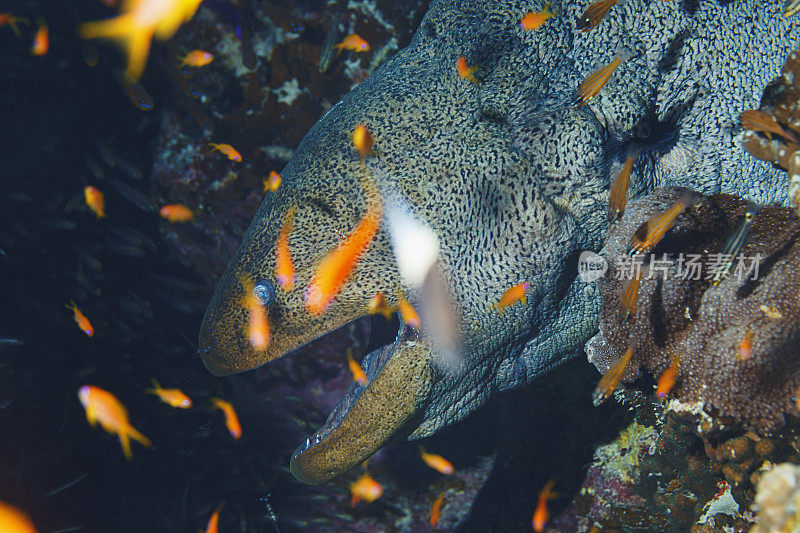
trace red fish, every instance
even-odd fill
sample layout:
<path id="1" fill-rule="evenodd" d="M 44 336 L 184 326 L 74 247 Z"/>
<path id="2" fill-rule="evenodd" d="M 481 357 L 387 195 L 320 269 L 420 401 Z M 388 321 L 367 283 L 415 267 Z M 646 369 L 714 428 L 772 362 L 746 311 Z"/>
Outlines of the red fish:
<path id="1" fill-rule="evenodd" d="M 295 286 L 295 271 L 289 247 L 289 236 L 293 228 L 293 220 L 296 210 L 296 206 L 291 206 L 287 211 L 284 217 L 284 221 L 277 240 L 276 251 L 276 280 L 281 288 L 287 292 L 293 290 Z"/>
<path id="2" fill-rule="evenodd" d="M 367 382 L 367 377 L 365 373 L 359 363 L 353 358 L 352 353 L 352 349 L 348 348 L 346 351 L 348 367 L 353 377 L 353 380 L 360 384 L 362 386 L 366 386 Z"/>
<path id="3" fill-rule="evenodd" d="M 218 533 L 219 517 L 221 511 L 225 504 L 224 502 L 218 505 L 211 517 L 210 517 L 206 527 L 205 533 Z"/>
<path id="4" fill-rule="evenodd" d="M 104 209 L 105 205 L 103 192 L 92 186 L 86 186 L 84 190 L 84 197 L 86 205 L 93 211 L 98 219 L 106 216 Z"/>
<path id="5" fill-rule="evenodd" d="M 31 54 L 38 56 L 42 56 L 46 55 L 49 49 L 49 28 L 43 21 L 38 23 L 38 29 L 34 37 L 33 43 L 31 47 Z"/>
<path id="6" fill-rule="evenodd" d="M 454 468 L 451 462 L 439 455 L 426 452 L 424 448 L 420 446 L 419 449 L 420 456 L 426 465 L 444 475 L 452 475 L 454 472 Z"/>
<path id="7" fill-rule="evenodd" d="M 159 212 L 161 217 L 171 222 L 187 222 L 192 220 L 194 216 L 193 210 L 182 204 L 171 204 L 161 207 Z"/>
<path id="8" fill-rule="evenodd" d="M 696 197 L 692 194 L 687 194 L 680 199 L 675 204 L 662 214 L 653 217 L 639 226 L 631 238 L 629 244 L 628 255 L 646 254 L 650 252 L 674 225 L 678 216 L 686 209 L 694 203 Z"/>
<path id="9" fill-rule="evenodd" d="M 216 397 L 212 397 L 211 400 L 213 406 L 223 412 L 227 429 L 232 438 L 239 440 L 242 435 L 242 430 L 237 413 L 231 403 Z"/>
<path id="10" fill-rule="evenodd" d="M 96 386 L 84 385 L 79 389 L 78 397 L 85 410 L 87 419 L 91 425 L 95 426 L 99 422 L 102 428 L 109 433 L 114 433 L 118 435 L 125 458 L 131 461 L 132 455 L 130 444 L 130 439 L 136 440 L 146 447 L 151 447 L 151 441 L 130 425 L 127 411 L 123 404 L 111 393 Z"/>
<path id="11" fill-rule="evenodd" d="M 473 76 L 474 72 L 479 68 L 476 66 L 468 66 L 465 56 L 460 56 L 456 63 L 456 68 L 457 72 L 460 77 L 469 81 L 473 83 L 478 83 L 478 80 Z"/>
<path id="12" fill-rule="evenodd" d="M 230 144 L 220 143 L 208 143 L 212 148 L 212 153 L 214 150 L 218 150 L 230 160 L 237 162 L 241 162 L 242 158 L 241 154 L 232 146 Z"/>
<path id="13" fill-rule="evenodd" d="M 381 292 L 377 292 L 369 301 L 367 306 L 369 315 L 382 314 L 387 321 L 391 321 L 393 311 L 387 304 L 385 298 Z"/>
<path id="14" fill-rule="evenodd" d="M 598 406 L 609 397 L 613 393 L 620 381 L 628 364 L 632 358 L 634 347 L 630 346 L 617 362 L 612 365 L 603 375 L 599 381 L 593 393 L 593 402 L 594 406 Z"/>
<path id="15" fill-rule="evenodd" d="M 353 144 L 362 160 L 368 155 L 372 154 L 372 148 L 374 144 L 374 139 L 365 124 L 358 124 L 354 130 L 351 138 Z"/>
<path id="16" fill-rule="evenodd" d="M 370 47 L 367 41 L 362 38 L 356 33 L 347 35 L 340 43 L 332 46 L 337 49 L 337 54 L 344 50 L 349 50 L 358 53 L 370 51 Z"/>
<path id="17" fill-rule="evenodd" d="M 577 20 L 577 29 L 587 32 L 597 27 L 610 10 L 613 7 L 619 3 L 619 0 L 601 0 L 592 4 Z"/>
<path id="18" fill-rule="evenodd" d="M 738 359 L 741 361 L 745 361 L 749 359 L 752 355 L 752 348 L 755 332 L 752 328 L 748 327 L 742 337 L 738 344 L 737 351 Z"/>
<path id="19" fill-rule="evenodd" d="M 523 304 L 527 304 L 527 299 L 526 294 L 530 287 L 530 283 L 526 281 L 515 285 L 506 290 L 496 305 L 501 315 L 506 307 L 514 304 L 519 301 Z"/>
<path id="20" fill-rule="evenodd" d="M 214 55 L 208 52 L 197 49 L 186 54 L 182 59 L 181 66 L 187 66 L 197 68 L 206 66 L 214 61 Z"/>
<path id="21" fill-rule="evenodd" d="M 27 514 L 9 504 L 0 501 L 0 532 L 7 533 L 36 533 L 36 529 Z"/>
<path id="22" fill-rule="evenodd" d="M 540 491 L 537 505 L 532 520 L 532 528 L 538 533 L 542 532 L 549 518 L 549 515 L 547 507 L 547 502 L 558 497 L 558 494 L 552 491 L 555 484 L 555 479 L 550 479 L 541 491 Z"/>
<path id="23" fill-rule="evenodd" d="M 623 166 L 612 185 L 609 198 L 609 210 L 608 214 L 610 222 L 618 221 L 624 213 L 625 207 L 627 203 L 627 197 L 631 172 L 635 157 L 635 154 L 629 153 Z"/>
<path id="24" fill-rule="evenodd" d="M 94 328 L 90 321 L 77 306 L 74 301 L 70 301 L 70 303 L 66 305 L 66 308 L 73 311 L 73 318 L 76 323 L 81 330 L 89 337 L 93 337 L 94 333 Z"/>
<path id="25" fill-rule="evenodd" d="M 267 349 L 270 339 L 270 325 L 263 305 L 259 302 L 254 293 L 254 285 L 252 281 L 246 278 L 242 278 L 241 281 L 243 287 L 244 295 L 239 304 L 248 311 L 249 318 L 248 323 L 248 339 L 252 347 L 257 351 L 263 351 Z"/>
<path id="26" fill-rule="evenodd" d="M 554 17 L 555 15 L 550 9 L 550 4 L 546 3 L 540 12 L 529 11 L 520 21 L 520 25 L 524 30 L 529 31 L 538 29 L 541 26 L 549 19 Z"/>
<path id="27" fill-rule="evenodd" d="M 381 497 L 383 493 L 383 487 L 375 480 L 370 476 L 369 472 L 365 472 L 358 480 L 350 484 L 351 500 L 351 507 L 355 507 L 362 500 L 368 503 L 371 503 Z"/>
<path id="28" fill-rule="evenodd" d="M 675 383 L 679 368 L 680 361 L 680 357 L 674 356 L 671 364 L 661 375 L 658 380 L 656 391 L 656 395 L 659 399 L 663 399 L 669 394 Z"/>
<path id="29" fill-rule="evenodd" d="M 281 185 L 282 179 L 281 175 L 277 171 L 272 170 L 268 176 L 262 180 L 264 193 L 269 192 L 275 192 L 279 187 Z"/>
<path id="30" fill-rule="evenodd" d="M 12 30 L 17 37 L 21 37 L 21 33 L 18 26 L 18 23 L 28 24 L 30 22 L 26 19 L 21 17 L 17 17 L 7 12 L 2 12 L 4 13 L 0 13 L 0 27 L 8 25 Z"/>
<path id="31" fill-rule="evenodd" d="M 437 528 L 440 519 L 442 514 L 442 510 L 444 493 L 443 491 L 433 503 L 431 508 L 430 519 L 430 524 L 432 528 Z"/>
<path id="32" fill-rule="evenodd" d="M 578 107 L 584 105 L 597 95 L 613 74 L 616 69 L 620 64 L 632 55 L 626 51 L 620 51 L 609 64 L 597 70 L 588 76 L 579 86 L 577 92 Z"/>
<path id="33" fill-rule="evenodd" d="M 398 292 L 397 298 L 398 302 L 398 310 L 402 321 L 417 330 L 420 328 L 420 319 L 418 314 L 412 305 Z"/>
<path id="34" fill-rule="evenodd" d="M 621 313 L 623 321 L 626 322 L 634 315 L 636 311 L 638 294 L 642 273 L 642 268 L 637 268 L 633 278 L 628 284 L 623 292 L 620 303 L 621 307 Z"/>

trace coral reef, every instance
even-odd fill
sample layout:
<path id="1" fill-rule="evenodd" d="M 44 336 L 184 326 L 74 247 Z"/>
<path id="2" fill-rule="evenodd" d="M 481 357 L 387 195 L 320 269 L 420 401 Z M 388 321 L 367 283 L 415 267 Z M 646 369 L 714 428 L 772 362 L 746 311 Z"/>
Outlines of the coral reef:
<path id="1" fill-rule="evenodd" d="M 786 532 L 797 531 L 800 527 L 800 466 L 786 463 L 777 465 L 762 475 L 757 487 L 757 494 L 752 508 L 757 512 L 756 524 L 751 528 L 750 533 Z"/>

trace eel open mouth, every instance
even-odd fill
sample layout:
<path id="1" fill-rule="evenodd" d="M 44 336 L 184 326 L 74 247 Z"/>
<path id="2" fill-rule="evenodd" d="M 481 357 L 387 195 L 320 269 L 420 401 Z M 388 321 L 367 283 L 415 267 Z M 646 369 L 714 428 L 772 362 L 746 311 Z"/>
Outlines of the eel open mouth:
<path id="1" fill-rule="evenodd" d="M 385 444 L 418 410 L 428 396 L 431 380 L 429 361 L 430 347 L 412 328 L 401 324 L 394 342 L 371 352 L 364 359 L 362 366 L 368 378 L 366 387 L 353 382 L 344 397 L 329 415 L 325 423 L 296 450 L 291 459 L 290 470 L 297 479 L 308 484 L 321 484 L 361 464 Z"/>

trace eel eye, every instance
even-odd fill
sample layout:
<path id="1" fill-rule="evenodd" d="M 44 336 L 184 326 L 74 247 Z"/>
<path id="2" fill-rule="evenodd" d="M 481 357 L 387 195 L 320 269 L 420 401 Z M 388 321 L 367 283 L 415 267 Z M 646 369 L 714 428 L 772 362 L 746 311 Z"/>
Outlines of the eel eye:
<path id="1" fill-rule="evenodd" d="M 263 306 L 266 306 L 270 304 L 274 301 L 276 293 L 273 283 L 266 279 L 258 282 L 253 289 L 253 295 L 258 303 Z"/>

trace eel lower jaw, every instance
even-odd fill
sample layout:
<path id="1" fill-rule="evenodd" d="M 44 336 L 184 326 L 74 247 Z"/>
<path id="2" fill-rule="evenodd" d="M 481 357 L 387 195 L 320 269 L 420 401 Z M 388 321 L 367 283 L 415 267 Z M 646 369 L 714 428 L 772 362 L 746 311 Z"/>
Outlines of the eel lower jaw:
<path id="1" fill-rule="evenodd" d="M 363 364 L 368 380 L 366 387 L 354 382 L 341 401 L 333 410 L 324 424 L 295 451 L 290 461 L 290 470 L 300 482 L 315 485 L 322 484 L 359 465 L 378 450 L 411 419 L 428 397 L 432 380 L 430 361 L 430 346 L 409 327 L 401 325 L 397 338 L 393 343 L 372 352 L 365 357 Z"/>

